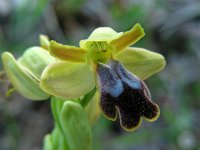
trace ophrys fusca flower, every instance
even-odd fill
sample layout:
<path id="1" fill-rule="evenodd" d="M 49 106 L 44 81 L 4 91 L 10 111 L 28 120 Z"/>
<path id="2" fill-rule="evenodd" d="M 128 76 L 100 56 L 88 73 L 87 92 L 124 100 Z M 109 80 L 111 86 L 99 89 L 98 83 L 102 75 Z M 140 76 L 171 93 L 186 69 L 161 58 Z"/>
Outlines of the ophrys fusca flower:
<path id="1" fill-rule="evenodd" d="M 149 121 L 153 121 L 157 119 L 160 113 L 159 108 L 156 104 L 152 102 L 149 90 L 143 80 L 160 71 L 165 65 L 165 61 L 163 56 L 154 52 L 141 48 L 129 47 L 144 36 L 144 32 L 142 28 L 139 24 L 136 24 L 130 31 L 118 33 L 109 27 L 101 27 L 94 30 L 87 40 L 80 40 L 80 47 L 65 45 L 60 44 L 54 41 L 50 41 L 48 47 L 50 54 L 58 59 L 57 61 L 47 66 L 43 72 L 41 78 L 41 88 L 46 92 L 52 95 L 67 99 L 73 99 L 81 97 L 90 91 L 96 86 L 100 89 L 96 92 L 100 92 L 100 107 L 104 115 L 111 120 L 115 120 L 119 117 L 121 125 L 125 130 L 132 131 L 137 128 L 138 128 L 141 123 L 141 117 L 142 117 Z"/>

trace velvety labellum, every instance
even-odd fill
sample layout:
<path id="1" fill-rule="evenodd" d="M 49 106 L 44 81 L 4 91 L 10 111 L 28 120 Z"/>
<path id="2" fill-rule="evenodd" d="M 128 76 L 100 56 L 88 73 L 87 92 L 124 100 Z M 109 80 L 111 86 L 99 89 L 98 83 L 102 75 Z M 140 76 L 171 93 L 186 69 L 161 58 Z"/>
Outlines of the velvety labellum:
<path id="1" fill-rule="evenodd" d="M 98 66 L 98 74 L 100 78 L 100 83 L 104 84 L 104 88 L 101 89 L 102 91 L 110 93 L 113 97 L 117 97 L 121 94 L 123 90 L 123 86 L 121 81 L 118 77 L 113 70 L 112 70 L 107 66 L 103 64 L 102 64 Z"/>
<path id="2" fill-rule="evenodd" d="M 141 117 L 142 117 L 149 121 L 153 121 L 157 119 L 159 115 L 159 107 L 154 103 L 151 100 L 150 92 L 144 82 L 137 77 L 126 70 L 121 63 L 115 60 L 111 60 L 108 65 L 99 64 L 97 68 L 97 72 L 99 77 L 100 95 L 100 106 L 105 116 L 111 120 L 116 120 L 118 115 L 119 117 L 121 126 L 126 130 L 131 131 L 137 129 L 140 125 L 142 121 Z M 113 96 L 113 93 L 118 93 L 117 96 Z"/>

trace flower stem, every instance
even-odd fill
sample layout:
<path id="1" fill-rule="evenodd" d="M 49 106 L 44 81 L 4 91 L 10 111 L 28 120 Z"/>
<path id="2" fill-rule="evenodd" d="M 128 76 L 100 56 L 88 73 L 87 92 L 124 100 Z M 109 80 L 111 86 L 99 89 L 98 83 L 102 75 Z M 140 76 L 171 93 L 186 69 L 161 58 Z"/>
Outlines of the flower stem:
<path id="1" fill-rule="evenodd" d="M 56 126 L 57 126 L 62 134 L 61 136 L 63 136 L 65 140 L 64 139 L 65 143 L 66 148 L 64 149 L 69 149 L 68 143 L 67 142 L 67 138 L 66 138 L 62 127 L 60 121 L 60 112 L 65 101 L 61 99 L 56 97 L 52 97 L 51 100 L 51 108 L 53 115 L 54 120 L 55 122 L 55 126 L 54 128 L 56 128 Z"/>
<path id="2" fill-rule="evenodd" d="M 80 101 L 80 103 L 83 107 L 87 106 L 87 105 L 90 101 L 94 95 L 96 91 L 96 87 L 94 87 L 91 91 L 86 94 Z"/>

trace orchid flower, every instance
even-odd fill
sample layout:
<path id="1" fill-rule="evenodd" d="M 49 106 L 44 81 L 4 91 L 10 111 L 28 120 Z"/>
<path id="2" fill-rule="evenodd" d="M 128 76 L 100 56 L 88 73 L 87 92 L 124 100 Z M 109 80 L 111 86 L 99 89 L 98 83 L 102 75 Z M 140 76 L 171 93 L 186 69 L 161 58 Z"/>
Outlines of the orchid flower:
<path id="1" fill-rule="evenodd" d="M 151 96 L 148 88 L 143 80 L 158 72 L 164 68 L 165 64 L 165 60 L 163 56 L 159 54 L 143 48 L 129 47 L 142 38 L 145 34 L 140 24 L 136 24 L 132 29 L 126 32 L 120 32 L 118 33 L 111 28 L 107 27 L 102 27 L 95 29 L 87 39 L 79 41 L 80 47 L 60 44 L 55 41 L 50 41 L 47 45 L 50 54 L 58 60 L 46 67 L 41 76 L 40 87 L 47 93 L 65 99 L 75 99 L 83 96 L 96 87 L 98 88 L 97 92 L 99 92 L 99 105 L 104 116 L 113 121 L 119 118 L 121 126 L 128 131 L 133 131 L 139 127 L 143 118 L 149 121 L 153 121 L 157 119 L 160 113 L 159 107 L 151 100 Z"/>

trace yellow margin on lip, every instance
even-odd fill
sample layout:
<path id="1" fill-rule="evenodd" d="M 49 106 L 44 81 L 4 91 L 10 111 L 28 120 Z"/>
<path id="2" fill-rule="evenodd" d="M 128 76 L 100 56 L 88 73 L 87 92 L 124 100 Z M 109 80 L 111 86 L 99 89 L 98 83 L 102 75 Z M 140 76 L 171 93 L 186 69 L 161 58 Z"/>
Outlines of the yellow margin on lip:
<path id="1" fill-rule="evenodd" d="M 157 104 L 154 103 L 158 109 L 157 115 L 151 119 L 148 118 L 144 116 L 141 117 L 148 121 L 151 122 L 155 121 L 159 118 L 160 114 L 160 110 Z"/>
<path id="2" fill-rule="evenodd" d="M 121 126 L 125 131 L 132 132 L 139 128 L 141 126 L 142 122 L 142 118 L 141 116 L 138 124 L 138 125 L 132 128 L 126 128 L 126 127 L 122 125 L 122 123 L 121 119 L 122 121 L 121 116 L 119 109 L 119 107 L 115 106 L 118 112 L 120 120 L 120 124 Z"/>

